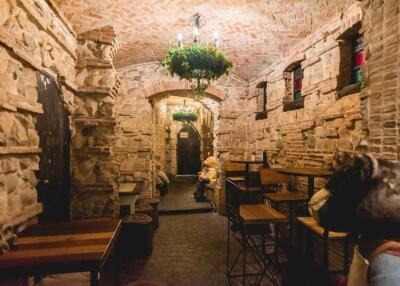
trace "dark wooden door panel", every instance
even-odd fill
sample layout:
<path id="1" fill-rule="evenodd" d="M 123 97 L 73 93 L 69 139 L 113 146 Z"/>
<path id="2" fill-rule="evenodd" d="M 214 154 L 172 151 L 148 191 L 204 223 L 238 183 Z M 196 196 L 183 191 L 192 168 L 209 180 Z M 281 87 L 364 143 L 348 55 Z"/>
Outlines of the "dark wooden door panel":
<path id="1" fill-rule="evenodd" d="M 40 218 L 43 221 L 56 221 L 67 220 L 69 217 L 69 193 L 70 185 L 69 154 L 70 138 L 69 129 L 68 114 L 59 93 L 58 87 L 55 81 L 50 77 L 42 73 L 38 73 L 38 101 L 42 104 L 44 112 L 42 115 L 38 116 L 36 125 L 40 139 L 40 146 L 42 150 L 39 170 L 37 174 L 38 178 L 38 185 L 37 185 L 39 201 L 43 203 L 44 211 Z"/>
<path id="2" fill-rule="evenodd" d="M 201 147 L 199 134 L 195 128 L 188 124 L 185 124 L 182 128 L 178 134 L 177 146 L 178 174 L 183 175 L 191 175 L 196 174 L 201 170 L 200 147 Z"/>

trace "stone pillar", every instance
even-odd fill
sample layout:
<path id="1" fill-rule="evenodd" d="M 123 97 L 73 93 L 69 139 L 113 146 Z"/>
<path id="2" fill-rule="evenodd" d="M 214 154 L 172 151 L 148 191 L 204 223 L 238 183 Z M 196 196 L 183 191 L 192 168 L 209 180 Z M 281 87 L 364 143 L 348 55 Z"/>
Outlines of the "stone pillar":
<path id="1" fill-rule="evenodd" d="M 119 175 L 116 161 L 113 155 L 113 149 L 115 144 L 116 128 L 116 121 L 114 109 L 115 98 L 119 93 L 120 82 L 112 63 L 112 59 L 118 47 L 115 33 L 112 27 L 109 26 L 87 32 L 78 36 L 78 55 L 76 80 L 78 92 L 75 102 L 76 106 L 73 116 L 74 130 L 72 140 L 71 162 L 72 172 L 71 209 L 71 217 L 76 218 L 81 217 L 118 216 L 119 212 L 118 189 L 118 179 Z"/>

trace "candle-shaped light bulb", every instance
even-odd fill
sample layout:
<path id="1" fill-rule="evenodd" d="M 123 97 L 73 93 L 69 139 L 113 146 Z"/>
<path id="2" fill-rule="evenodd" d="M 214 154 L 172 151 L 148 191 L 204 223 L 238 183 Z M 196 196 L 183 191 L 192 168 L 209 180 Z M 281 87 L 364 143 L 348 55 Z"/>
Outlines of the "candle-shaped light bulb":
<path id="1" fill-rule="evenodd" d="M 214 46 L 217 47 L 219 43 L 218 39 L 219 39 L 218 31 L 214 31 L 213 34 Z"/>
<path id="2" fill-rule="evenodd" d="M 213 34 L 213 36 L 214 40 L 219 38 L 218 31 L 214 31 Z"/>
<path id="3" fill-rule="evenodd" d="M 183 35 L 180 33 L 179 32 L 177 36 L 178 40 L 178 46 L 181 47 L 183 46 Z"/>
<path id="4" fill-rule="evenodd" d="M 178 41 L 182 41 L 183 40 L 183 36 L 182 33 L 178 33 L 177 37 Z"/>

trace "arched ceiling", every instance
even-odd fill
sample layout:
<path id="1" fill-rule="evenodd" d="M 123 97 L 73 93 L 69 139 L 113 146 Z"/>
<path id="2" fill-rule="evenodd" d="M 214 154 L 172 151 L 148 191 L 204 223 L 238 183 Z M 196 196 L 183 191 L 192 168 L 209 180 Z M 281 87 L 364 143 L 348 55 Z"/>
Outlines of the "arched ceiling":
<path id="1" fill-rule="evenodd" d="M 175 43 L 178 31 L 182 33 L 186 42 L 192 42 L 192 28 L 189 24 L 190 18 L 194 13 L 198 12 L 205 18 L 206 23 L 201 29 L 201 39 L 203 43 L 212 41 L 213 30 L 219 31 L 220 39 L 220 47 L 234 63 L 233 73 L 246 80 L 250 79 L 284 56 L 286 51 L 337 14 L 352 0 L 210 0 L 54 0 L 71 22 L 78 33 L 108 25 L 112 25 L 118 34 L 121 47 L 115 59 L 116 68 L 152 61 L 163 58 L 169 47 L 171 41 Z"/>

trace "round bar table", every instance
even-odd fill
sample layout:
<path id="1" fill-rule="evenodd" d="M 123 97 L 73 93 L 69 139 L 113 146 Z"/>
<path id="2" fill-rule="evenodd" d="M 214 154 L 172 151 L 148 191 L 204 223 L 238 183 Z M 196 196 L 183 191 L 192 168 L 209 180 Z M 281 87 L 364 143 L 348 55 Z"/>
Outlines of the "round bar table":
<path id="1" fill-rule="evenodd" d="M 330 177 L 333 173 L 333 171 L 327 169 L 310 167 L 290 167 L 286 168 L 281 168 L 277 171 L 280 173 L 296 176 L 304 176 L 308 178 L 308 201 L 313 196 L 314 192 L 314 178 L 317 177 L 326 178 Z"/>

